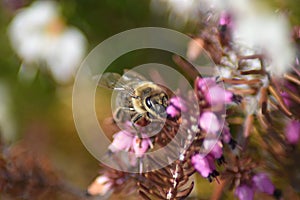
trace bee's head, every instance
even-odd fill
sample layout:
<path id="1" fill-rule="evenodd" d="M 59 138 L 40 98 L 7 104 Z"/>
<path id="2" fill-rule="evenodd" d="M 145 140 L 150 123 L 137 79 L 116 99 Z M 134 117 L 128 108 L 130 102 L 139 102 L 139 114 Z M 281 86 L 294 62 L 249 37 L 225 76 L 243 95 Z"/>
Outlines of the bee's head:
<path id="1" fill-rule="evenodd" d="M 162 92 L 161 93 L 146 97 L 145 100 L 146 109 L 148 110 L 148 117 L 152 118 L 157 118 L 156 116 L 163 118 L 166 118 L 166 111 L 168 104 L 168 97 L 166 93 Z"/>

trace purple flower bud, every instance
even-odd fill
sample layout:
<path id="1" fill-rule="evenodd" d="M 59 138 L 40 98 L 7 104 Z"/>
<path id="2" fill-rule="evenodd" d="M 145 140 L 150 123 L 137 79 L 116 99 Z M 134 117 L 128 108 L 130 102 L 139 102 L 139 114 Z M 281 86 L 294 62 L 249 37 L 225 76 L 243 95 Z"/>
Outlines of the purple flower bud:
<path id="1" fill-rule="evenodd" d="M 288 94 L 285 90 L 281 90 L 283 91 L 280 91 L 282 97 L 284 101 L 284 102 L 288 107 L 297 106 L 297 104 L 292 99 L 289 93 Z M 291 82 L 285 81 L 283 84 L 287 89 L 288 90 L 293 93 L 297 93 L 298 91 L 297 87 L 293 84 L 289 83 Z"/>
<path id="2" fill-rule="evenodd" d="M 223 26 L 226 25 L 227 26 L 231 24 L 232 22 L 231 17 L 228 13 L 224 12 L 222 13 L 221 14 L 219 22 L 219 25 Z"/>
<path id="3" fill-rule="evenodd" d="M 236 197 L 238 197 L 239 200 L 253 200 L 254 196 L 254 190 L 250 187 L 244 184 L 239 186 L 235 189 L 235 193 L 234 193 Z"/>
<path id="4" fill-rule="evenodd" d="M 130 132 L 123 130 L 121 131 L 120 131 L 113 136 L 113 141 L 110 145 L 109 148 L 112 152 L 116 152 L 124 150 L 127 151 L 129 150 L 132 144 L 133 139 L 133 135 Z"/>
<path id="5" fill-rule="evenodd" d="M 268 176 L 264 173 L 260 173 L 258 174 L 254 175 L 252 179 L 254 183 L 257 190 L 261 192 L 266 193 L 270 195 L 273 195 L 275 188 Z"/>
<path id="6" fill-rule="evenodd" d="M 230 41 L 232 40 L 232 36 L 233 22 L 232 18 L 230 14 L 226 12 L 222 12 L 220 18 L 219 22 L 220 36 L 221 44 L 226 46 L 230 45 Z"/>
<path id="7" fill-rule="evenodd" d="M 297 144 L 300 138 L 300 122 L 295 120 L 291 120 L 291 122 L 290 120 L 286 127 L 285 134 L 287 141 L 291 144 Z"/>
<path id="8" fill-rule="evenodd" d="M 197 154 L 193 156 L 191 160 L 194 167 L 202 176 L 206 178 L 209 177 L 211 173 L 215 170 L 215 166 L 213 157 L 209 155 L 203 156 L 199 154 Z"/>
<path id="9" fill-rule="evenodd" d="M 215 140 L 209 140 L 205 139 L 203 143 L 204 148 L 208 150 L 209 150 L 209 154 L 215 159 L 218 159 L 222 157 L 223 153 L 223 147 L 222 143 L 218 140 L 217 141 Z"/>
<path id="10" fill-rule="evenodd" d="M 222 140 L 226 143 L 230 143 L 231 139 L 231 134 L 228 126 L 224 126 L 223 128 L 222 135 Z"/>
<path id="11" fill-rule="evenodd" d="M 132 148 L 137 158 L 138 157 L 142 157 L 147 150 L 148 150 L 151 145 L 151 142 L 149 138 L 142 138 L 142 139 L 137 136 L 135 136 L 132 142 Z"/>
<path id="12" fill-rule="evenodd" d="M 285 104 L 290 107 L 293 103 L 294 102 L 290 99 L 290 95 L 285 91 L 281 91 L 281 95 Z"/>
<path id="13" fill-rule="evenodd" d="M 220 129 L 220 124 L 218 119 L 216 115 L 212 112 L 206 111 L 201 114 L 198 123 L 199 127 L 208 133 L 216 134 Z"/>

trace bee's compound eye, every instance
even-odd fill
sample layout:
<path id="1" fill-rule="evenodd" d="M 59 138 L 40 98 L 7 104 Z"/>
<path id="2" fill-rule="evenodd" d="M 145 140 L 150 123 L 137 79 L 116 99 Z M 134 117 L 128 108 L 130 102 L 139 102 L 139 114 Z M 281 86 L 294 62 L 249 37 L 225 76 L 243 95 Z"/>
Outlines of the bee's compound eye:
<path id="1" fill-rule="evenodd" d="M 147 108 L 152 108 L 153 106 L 153 104 L 150 97 L 147 97 L 146 100 L 146 105 L 149 107 Z"/>

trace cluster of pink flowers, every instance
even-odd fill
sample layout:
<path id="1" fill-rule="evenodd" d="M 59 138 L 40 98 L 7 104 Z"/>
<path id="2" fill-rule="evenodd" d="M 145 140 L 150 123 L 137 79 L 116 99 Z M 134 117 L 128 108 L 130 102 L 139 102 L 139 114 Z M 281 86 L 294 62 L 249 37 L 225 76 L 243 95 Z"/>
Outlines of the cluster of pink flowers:
<path id="1" fill-rule="evenodd" d="M 222 138 L 226 138 L 227 144 L 231 139 L 231 135 L 227 126 L 224 126 L 220 120 L 214 108 L 214 107 L 223 109 L 224 105 L 236 102 L 238 98 L 231 92 L 227 90 L 220 84 L 218 84 L 216 78 L 197 78 L 196 83 L 196 91 L 200 97 L 202 97 L 206 105 L 203 105 L 204 107 L 211 108 L 206 111 L 202 112 L 199 117 L 198 124 L 199 128 L 205 132 L 208 136 L 212 135 L 215 139 L 205 139 L 203 143 L 204 149 L 208 151 L 203 154 L 199 153 L 194 155 L 192 158 L 192 162 L 195 168 L 203 177 L 208 178 L 209 181 L 212 181 L 212 178 L 216 178 L 219 174 L 216 170 L 215 163 L 216 160 L 220 164 L 224 163 L 223 150 L 223 143 Z M 222 129 L 226 130 L 225 135 L 218 138 L 220 132 L 223 133 Z"/>
<path id="2" fill-rule="evenodd" d="M 134 153 L 137 158 L 143 156 L 145 152 L 149 151 L 148 150 L 152 145 L 152 143 L 148 136 L 147 136 L 144 134 L 141 135 L 144 137 L 140 138 L 136 135 L 134 135 L 128 131 L 124 130 L 122 130 L 120 131 L 114 135 L 114 137 L 113 141 L 109 147 L 109 150 L 112 152 L 125 151 Z"/>
<path id="3" fill-rule="evenodd" d="M 254 198 L 254 194 L 257 190 L 257 192 L 265 193 L 271 195 L 272 195 L 277 198 L 278 198 L 281 196 L 281 192 L 275 188 L 275 187 L 269 178 L 265 173 L 258 173 L 252 177 L 252 180 L 251 184 L 240 184 L 235 190 L 235 196 L 236 196 L 241 200 L 251 200 Z"/>
<path id="4" fill-rule="evenodd" d="M 206 108 L 212 108 L 200 113 L 198 121 L 198 127 L 208 135 L 217 137 L 213 139 L 205 139 L 203 142 L 203 147 L 208 152 L 201 153 L 199 152 L 192 156 L 191 161 L 195 169 L 202 177 L 207 178 L 210 182 L 220 174 L 216 168 L 216 162 L 219 164 L 226 163 L 223 154 L 223 144 L 228 144 L 233 150 L 236 146 L 236 142 L 232 139 L 228 125 L 227 126 L 226 121 L 223 125 L 218 117 L 218 113 L 215 113 L 213 107 L 221 107 L 233 103 L 238 103 L 241 101 L 241 97 L 236 95 L 222 87 L 222 85 L 217 82 L 216 78 L 197 78 L 196 83 L 196 91 L 205 104 L 201 105 Z M 256 191 L 269 194 L 279 198 L 281 194 L 279 190 L 276 190 L 268 176 L 263 173 L 258 173 L 252 177 L 252 181 L 251 184 L 241 183 L 235 190 L 235 195 L 241 200 L 252 200 Z M 184 112 L 188 109 L 185 101 L 178 97 L 173 97 L 167 111 L 168 115 L 174 118 L 179 117 L 181 112 Z M 287 127 L 287 134 L 288 140 L 292 143 L 299 139 L 299 135 L 294 134 L 299 132 L 299 122 L 295 121 L 291 121 Z M 222 133 L 219 136 L 218 133 Z"/>
<path id="5" fill-rule="evenodd" d="M 182 177 L 190 176 L 193 172 L 197 172 L 211 182 L 219 176 L 230 184 L 234 190 L 234 195 L 240 200 L 253 200 L 256 193 L 264 193 L 281 199 L 281 191 L 275 187 L 268 175 L 262 172 L 257 172 L 258 163 L 251 156 L 251 151 L 248 155 L 246 144 L 250 143 L 249 138 L 251 130 L 257 121 L 268 133 L 273 131 L 272 122 L 272 112 L 282 111 L 287 119 L 284 131 L 286 139 L 285 145 L 296 146 L 300 139 L 300 126 L 299 117 L 288 110 L 297 107 L 298 96 L 293 94 L 297 92 L 299 83 L 293 75 L 291 81 L 284 85 L 289 91 L 276 88 L 278 82 L 272 76 L 272 70 L 264 65 L 265 55 L 257 55 L 253 49 L 243 49 L 241 44 L 234 41 L 234 32 L 238 24 L 233 23 L 234 16 L 227 13 L 221 13 L 218 25 L 217 38 L 209 37 L 216 29 L 212 31 L 207 28 L 208 34 L 204 34 L 199 37 L 197 46 L 214 46 L 206 48 L 214 60 L 224 72 L 221 77 L 198 77 L 194 82 L 194 93 L 199 101 L 191 100 L 189 96 L 180 95 L 172 97 L 166 110 L 167 116 L 166 122 L 169 122 L 158 137 L 147 137 L 144 130 L 141 139 L 129 131 L 122 130 L 114 135 L 114 139 L 108 150 L 112 152 L 125 151 L 134 153 L 136 158 L 142 158 L 152 147 L 152 142 L 163 147 L 177 134 L 176 129 L 173 125 L 184 126 L 184 138 L 179 142 L 184 143 L 184 147 L 190 146 L 182 150 L 176 162 L 165 167 L 166 171 L 161 170 L 161 177 L 140 174 L 141 178 L 147 177 L 146 183 L 139 182 L 142 196 L 146 199 L 150 199 L 146 194 L 150 196 L 154 194 L 168 199 L 177 198 L 179 185 Z M 246 133 L 239 136 L 243 141 L 238 144 L 232 137 L 230 127 L 236 125 L 227 120 L 235 117 L 225 114 L 229 105 L 236 105 L 242 103 L 241 113 L 235 106 L 233 110 L 245 117 L 244 121 L 238 120 L 237 126 L 241 127 Z M 227 145 L 234 151 L 230 153 L 223 147 Z M 196 57 L 200 51 L 194 50 L 192 58 Z M 224 84 L 232 84 L 230 89 L 225 89 Z M 172 180 L 171 188 L 164 180 Z M 179 197 L 187 197 L 191 191 L 186 190 L 186 194 Z M 166 192 L 162 189 L 165 183 L 166 185 Z M 159 191 L 155 194 L 155 188 Z M 183 171 L 189 168 L 188 172 Z M 200 112 L 196 109 L 199 107 Z"/>
<path id="6" fill-rule="evenodd" d="M 228 126 L 224 125 L 221 120 L 218 116 L 219 113 L 214 108 L 224 109 L 225 105 L 240 101 L 240 97 L 235 95 L 231 92 L 223 88 L 222 84 L 218 83 L 216 78 L 197 78 L 195 84 L 195 90 L 200 101 L 200 106 L 204 111 L 201 112 L 198 121 L 198 125 L 199 129 L 206 133 L 206 135 L 209 137 L 203 141 L 204 153 L 198 153 L 192 156 L 191 160 L 194 167 L 203 177 L 207 178 L 211 183 L 212 178 L 216 178 L 219 174 L 216 169 L 215 162 L 216 161 L 220 164 L 224 163 L 223 150 L 223 143 L 234 144 L 233 140 L 231 137 Z M 170 105 L 167 109 L 167 113 L 170 117 L 174 118 L 178 118 L 181 112 L 187 112 L 187 107 L 186 102 L 179 97 L 175 97 L 170 100 Z M 209 138 L 210 136 L 213 138 Z"/>

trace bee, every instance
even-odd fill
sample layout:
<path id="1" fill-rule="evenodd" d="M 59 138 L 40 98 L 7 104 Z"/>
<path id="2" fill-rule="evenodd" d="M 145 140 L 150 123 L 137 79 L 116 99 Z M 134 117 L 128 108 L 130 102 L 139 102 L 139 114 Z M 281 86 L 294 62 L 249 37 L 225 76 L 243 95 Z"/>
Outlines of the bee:
<path id="1" fill-rule="evenodd" d="M 109 72 L 104 73 L 98 83 L 99 86 L 105 88 L 112 89 L 116 91 L 115 100 L 116 109 L 114 113 L 113 117 L 116 122 L 122 122 L 131 121 L 132 125 L 137 131 L 136 124 L 140 125 L 143 124 L 143 121 L 150 122 L 161 122 L 165 120 L 167 116 L 166 111 L 168 104 L 169 97 L 165 89 L 161 86 L 153 82 L 149 81 L 141 75 L 135 72 L 131 71 L 127 71 L 121 76 L 120 74 Z"/>

